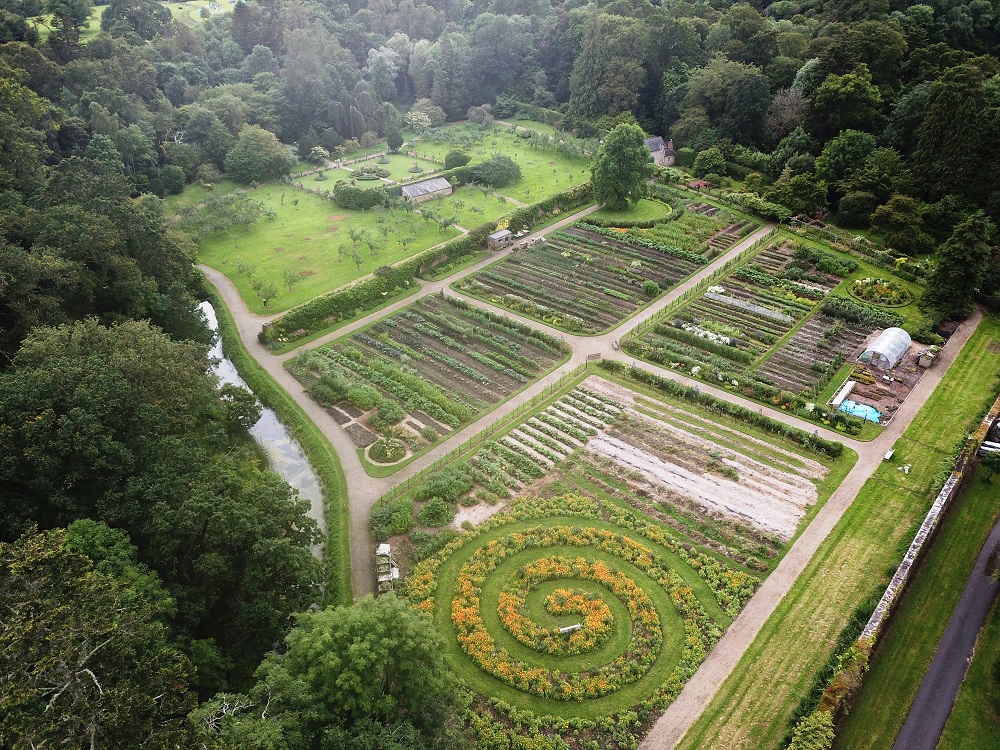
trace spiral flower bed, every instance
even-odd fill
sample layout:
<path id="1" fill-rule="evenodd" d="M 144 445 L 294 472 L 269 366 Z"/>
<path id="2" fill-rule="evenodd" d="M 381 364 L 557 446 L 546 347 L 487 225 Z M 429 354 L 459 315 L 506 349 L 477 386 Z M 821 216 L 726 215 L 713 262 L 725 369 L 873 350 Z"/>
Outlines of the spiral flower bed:
<path id="1" fill-rule="evenodd" d="M 410 603 L 430 616 L 445 637 L 452 666 L 480 696 L 468 720 L 481 738 L 510 724 L 529 720 L 578 748 L 584 740 L 602 742 L 625 720 L 633 733 L 674 698 L 760 583 L 755 576 L 675 540 L 663 525 L 615 504 L 572 494 L 548 499 L 520 500 L 510 509 L 450 542 L 439 554 L 416 565 L 406 583 Z"/>

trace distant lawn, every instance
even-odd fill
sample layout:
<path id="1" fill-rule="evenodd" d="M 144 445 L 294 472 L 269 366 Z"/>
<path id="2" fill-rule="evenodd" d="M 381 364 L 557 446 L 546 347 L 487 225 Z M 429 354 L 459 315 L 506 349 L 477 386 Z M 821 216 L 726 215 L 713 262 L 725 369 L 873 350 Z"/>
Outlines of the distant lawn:
<path id="1" fill-rule="evenodd" d="M 189 184 L 181 193 L 167 196 L 163 199 L 168 212 L 176 213 L 183 209 L 203 202 L 213 196 L 223 195 L 244 187 L 233 181 L 223 178 L 211 188 L 206 188 L 198 183 Z"/>
<path id="2" fill-rule="evenodd" d="M 279 183 L 272 183 L 251 191 L 249 195 L 277 213 L 275 220 L 262 219 L 249 229 L 215 236 L 203 242 L 199 250 L 199 261 L 219 270 L 234 282 L 250 310 L 257 313 L 280 312 L 370 273 L 378 266 L 391 264 L 459 234 L 458 230 L 451 228 L 443 232 L 417 215 L 400 211 L 349 211 L 341 209 L 331 202 Z M 278 294 L 265 310 L 249 284 L 247 276 L 237 269 L 240 262 L 254 266 L 254 277 L 277 287 Z M 377 256 L 373 256 L 364 242 L 352 243 L 349 230 L 366 231 L 375 241 Z M 285 269 L 306 275 L 288 291 L 284 279 Z M 342 245 L 349 253 L 357 251 L 362 260 L 360 271 L 352 258 L 342 259 L 338 250 Z M 408 238 L 405 252 L 400 238 Z M 307 176 L 303 184 L 313 185 Z"/>
<path id="3" fill-rule="evenodd" d="M 669 215 L 672 211 L 671 207 L 663 202 L 642 199 L 633 204 L 629 204 L 625 209 L 618 211 L 613 211 L 603 208 L 591 214 L 590 218 L 608 221 L 626 221 L 631 222 L 656 220 Z"/>
<path id="4" fill-rule="evenodd" d="M 568 156 L 558 153 L 553 149 L 536 147 L 499 126 L 487 129 L 465 123 L 454 123 L 441 127 L 441 131 L 454 137 L 451 142 L 423 139 L 410 135 L 411 139 L 417 139 L 413 149 L 420 155 L 443 159 L 447 152 L 456 148 L 471 154 L 473 163 L 484 161 L 496 153 L 506 154 L 521 167 L 522 177 L 517 183 L 498 189 L 502 193 L 524 203 L 536 202 L 589 180 L 589 159 Z"/>
<path id="5" fill-rule="evenodd" d="M 446 216 L 454 215 L 458 217 L 458 225 L 469 230 L 473 229 L 487 222 L 495 220 L 515 210 L 517 206 L 499 196 L 487 194 L 472 186 L 464 186 L 456 190 L 452 195 L 433 199 L 420 205 Z"/>
<path id="6" fill-rule="evenodd" d="M 187 2 L 161 2 L 160 4 L 170 10 L 172 18 L 179 20 L 188 25 L 202 23 L 206 20 L 199 15 L 202 8 L 208 8 L 211 0 L 191 0 Z M 101 31 L 101 16 L 107 5 L 102 5 L 93 8 L 87 23 L 82 27 L 80 39 L 81 43 L 87 43 Z M 26 19 L 35 25 L 39 34 L 40 41 L 46 41 L 50 32 L 50 16 L 42 15 Z M 215 13 L 227 13 L 234 7 L 226 0 L 219 0 L 220 9 Z"/>
<path id="7" fill-rule="evenodd" d="M 881 639 L 858 697 L 834 747 L 853 750 L 890 747 L 902 726 L 914 698 L 999 510 L 996 501 L 1000 491 L 1000 480 L 989 482 L 983 480 L 984 472 L 978 472 L 969 483 L 944 520 L 930 550 Z M 954 746 L 980 749 L 992 746 L 979 744 L 962 744 Z M 1000 733 L 994 724 L 996 744 L 991 747 L 1000 747 Z"/>
<path id="8" fill-rule="evenodd" d="M 887 580 L 887 574 L 896 567 L 937 490 L 936 473 L 949 468 L 952 449 L 991 400 L 1000 363 L 1000 355 L 989 349 L 1000 337 L 1000 319 L 986 318 L 897 445 L 895 461 L 882 467 L 868 481 L 836 527 L 825 540 L 702 715 L 677 747 L 684 749 L 752 747 L 761 750 L 777 750 L 788 729 L 788 719 L 827 659 L 848 617 L 860 603 Z M 914 465 L 909 475 L 894 470 L 904 462 Z M 875 727 L 868 722 L 861 732 L 875 733 Z M 891 745 L 884 742 L 872 745 L 884 748 Z"/>
<path id="9" fill-rule="evenodd" d="M 533 131 L 549 135 L 559 135 L 568 136 L 569 134 L 558 130 L 553 126 L 539 121 L 515 119 L 506 119 L 505 121 L 522 128 L 533 130 Z"/>
<path id="10" fill-rule="evenodd" d="M 410 172 L 409 170 L 415 162 L 423 169 L 425 173 L 436 170 L 443 170 L 442 165 L 422 160 L 416 160 L 403 154 L 390 154 L 385 157 L 389 160 L 389 164 L 379 164 L 378 159 L 350 165 L 350 169 L 359 168 L 368 164 L 373 164 L 390 172 L 389 179 L 399 182 L 423 178 L 430 178 L 434 175 Z M 374 186 L 386 184 L 382 182 L 369 182 L 359 181 L 359 186 L 370 185 Z"/>

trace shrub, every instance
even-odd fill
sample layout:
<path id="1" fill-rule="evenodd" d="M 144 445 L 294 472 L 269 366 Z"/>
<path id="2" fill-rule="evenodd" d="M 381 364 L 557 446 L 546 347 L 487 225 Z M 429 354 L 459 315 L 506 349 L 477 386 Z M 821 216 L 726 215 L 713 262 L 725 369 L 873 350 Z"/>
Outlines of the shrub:
<path id="1" fill-rule="evenodd" d="M 427 526 L 444 526 L 450 523 L 454 519 L 456 512 L 454 505 L 439 497 L 431 497 L 417 514 L 417 521 L 421 524 Z"/>
<path id="2" fill-rule="evenodd" d="M 382 429 L 388 426 L 398 424 L 405 416 L 405 411 L 396 401 L 384 399 L 378 405 L 378 412 L 370 419 L 370 424 L 377 429 Z"/>
<path id="3" fill-rule="evenodd" d="M 653 298 L 659 295 L 661 290 L 659 285 L 656 281 L 650 280 L 645 280 L 642 285 L 642 291 L 644 295 L 650 298 Z"/>
<path id="4" fill-rule="evenodd" d="M 379 404 L 381 397 L 378 391 L 372 386 L 365 385 L 350 387 L 346 393 L 346 398 L 348 402 L 360 409 L 367 411 Z"/>
<path id="5" fill-rule="evenodd" d="M 683 147 L 678 150 L 676 161 L 677 166 L 682 167 L 691 167 L 694 163 L 696 158 L 696 154 L 695 150 L 689 147 Z"/>
<path id="6" fill-rule="evenodd" d="M 384 188 L 359 188 L 342 181 L 334 187 L 333 199 L 338 207 L 350 210 L 367 210 L 377 206 L 386 205 L 390 202 L 390 195 Z"/>
<path id="7" fill-rule="evenodd" d="M 478 181 L 495 188 L 512 184 L 521 178 L 521 171 L 519 166 L 509 157 L 503 154 L 494 154 L 489 159 L 475 167 L 473 171 L 475 177 Z"/>
<path id="8" fill-rule="evenodd" d="M 696 177 L 704 177 L 711 173 L 720 174 L 726 171 L 726 162 L 725 158 L 719 149 L 714 147 L 700 151 L 694 161 L 693 172 Z"/>
<path id="9" fill-rule="evenodd" d="M 401 498 L 382 506 L 373 508 L 370 519 L 372 534 L 377 541 L 385 541 L 387 538 L 407 532 L 412 527 L 413 502 L 407 498 Z"/>
<path id="10" fill-rule="evenodd" d="M 817 711 L 804 718 L 796 728 L 789 750 L 826 750 L 832 747 L 834 737 L 833 718 L 830 713 L 823 711 Z"/>
<path id="11" fill-rule="evenodd" d="M 445 169 L 452 169 L 467 165 L 471 160 L 471 156 L 463 151 L 455 149 L 448 152 L 445 156 L 444 163 Z"/>
<path id="12" fill-rule="evenodd" d="M 434 497 L 442 498 L 447 501 L 454 501 L 461 495 L 471 489 L 473 483 L 466 463 L 461 463 L 432 473 L 428 478 L 414 493 L 414 499 L 419 501 Z"/>

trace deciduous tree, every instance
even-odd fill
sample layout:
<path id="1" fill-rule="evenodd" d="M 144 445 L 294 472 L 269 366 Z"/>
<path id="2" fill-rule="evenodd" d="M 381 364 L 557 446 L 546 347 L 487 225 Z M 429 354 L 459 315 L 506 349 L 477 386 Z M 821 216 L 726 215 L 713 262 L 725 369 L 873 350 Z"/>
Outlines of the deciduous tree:
<path id="1" fill-rule="evenodd" d="M 611 130 L 600 147 L 591 167 L 593 192 L 595 200 L 611 210 L 622 210 L 630 202 L 636 202 L 642 196 L 644 183 L 652 173 L 652 159 L 644 141 L 644 134 L 639 126 L 623 123 Z"/>

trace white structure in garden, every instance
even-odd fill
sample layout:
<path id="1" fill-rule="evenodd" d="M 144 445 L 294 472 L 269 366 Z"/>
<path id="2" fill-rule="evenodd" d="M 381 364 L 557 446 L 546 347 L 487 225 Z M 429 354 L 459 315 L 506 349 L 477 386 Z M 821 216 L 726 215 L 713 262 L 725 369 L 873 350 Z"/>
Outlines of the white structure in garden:
<path id="1" fill-rule="evenodd" d="M 886 329 L 868 345 L 859 357 L 859 361 L 866 364 L 870 364 L 878 369 L 889 370 L 895 367 L 909 348 L 911 343 L 911 338 L 905 330 L 897 327 L 892 327 Z"/>

